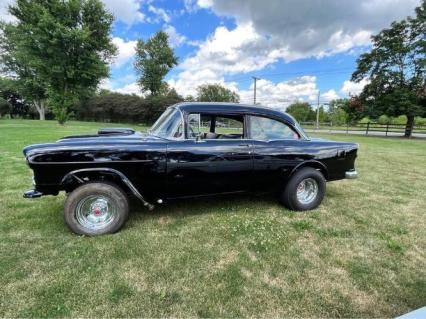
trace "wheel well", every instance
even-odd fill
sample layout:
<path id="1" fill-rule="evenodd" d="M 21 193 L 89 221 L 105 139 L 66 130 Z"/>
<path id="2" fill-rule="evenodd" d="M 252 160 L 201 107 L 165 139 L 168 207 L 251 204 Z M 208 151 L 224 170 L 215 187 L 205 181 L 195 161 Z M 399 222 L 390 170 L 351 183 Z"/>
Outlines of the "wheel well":
<path id="1" fill-rule="evenodd" d="M 293 170 L 290 175 L 291 176 L 297 171 L 301 169 L 306 167 L 310 167 L 315 169 L 321 172 L 326 180 L 328 179 L 328 172 L 326 167 L 322 163 L 314 161 L 310 162 L 305 162 L 300 164 L 296 167 Z"/>
<path id="2" fill-rule="evenodd" d="M 120 187 L 126 194 L 131 195 L 132 193 L 128 187 L 118 175 L 111 172 L 105 171 L 89 171 L 87 172 L 80 172 L 72 173 L 71 175 L 67 175 L 64 179 L 62 183 L 63 188 L 67 193 L 72 191 L 78 187 L 86 183 L 93 182 L 105 182 L 112 183 Z"/>

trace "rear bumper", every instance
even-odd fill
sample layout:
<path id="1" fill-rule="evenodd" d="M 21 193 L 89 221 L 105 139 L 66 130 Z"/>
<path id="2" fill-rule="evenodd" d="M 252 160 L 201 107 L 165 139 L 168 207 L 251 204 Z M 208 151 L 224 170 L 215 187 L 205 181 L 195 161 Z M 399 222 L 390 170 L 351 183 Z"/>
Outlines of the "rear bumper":
<path id="1" fill-rule="evenodd" d="M 23 195 L 24 198 L 37 198 L 42 196 L 44 194 L 35 190 L 28 190 L 30 191 L 26 191 Z"/>
<path id="2" fill-rule="evenodd" d="M 358 177 L 358 173 L 354 168 L 353 170 L 347 171 L 346 170 L 345 177 L 347 179 L 356 179 Z"/>

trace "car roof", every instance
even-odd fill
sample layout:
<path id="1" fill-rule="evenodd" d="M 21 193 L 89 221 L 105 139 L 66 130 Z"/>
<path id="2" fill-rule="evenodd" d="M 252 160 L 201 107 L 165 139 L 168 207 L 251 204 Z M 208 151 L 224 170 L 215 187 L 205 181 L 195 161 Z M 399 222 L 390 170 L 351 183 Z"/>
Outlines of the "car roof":
<path id="1" fill-rule="evenodd" d="M 173 106 L 187 113 L 198 112 L 213 113 L 242 114 L 261 115 L 269 117 L 274 117 L 279 118 L 293 124 L 296 122 L 293 117 L 286 113 L 267 107 L 255 105 L 243 104 L 235 103 L 213 102 L 182 102 Z"/>

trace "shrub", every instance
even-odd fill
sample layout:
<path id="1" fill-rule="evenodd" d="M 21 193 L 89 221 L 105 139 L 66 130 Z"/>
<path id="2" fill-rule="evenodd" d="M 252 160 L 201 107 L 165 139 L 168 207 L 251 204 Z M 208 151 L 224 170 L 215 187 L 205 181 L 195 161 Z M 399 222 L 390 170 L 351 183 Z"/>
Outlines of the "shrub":
<path id="1" fill-rule="evenodd" d="M 389 117 L 385 115 L 381 115 L 378 119 L 378 123 L 383 125 L 388 124 L 390 123 L 391 119 L 390 117 L 389 119 Z"/>
<path id="2" fill-rule="evenodd" d="M 419 125 L 426 126 L 426 118 L 418 117 L 416 117 L 415 120 L 415 125 Z"/>
<path id="3" fill-rule="evenodd" d="M 394 118 L 392 118 L 391 123 L 394 124 L 403 124 L 405 125 L 407 121 L 407 116 L 403 115 L 399 116 Z"/>
<path id="4" fill-rule="evenodd" d="M 366 124 L 370 122 L 371 122 L 371 121 L 369 117 L 365 117 L 363 118 L 357 123 L 362 124 Z"/>

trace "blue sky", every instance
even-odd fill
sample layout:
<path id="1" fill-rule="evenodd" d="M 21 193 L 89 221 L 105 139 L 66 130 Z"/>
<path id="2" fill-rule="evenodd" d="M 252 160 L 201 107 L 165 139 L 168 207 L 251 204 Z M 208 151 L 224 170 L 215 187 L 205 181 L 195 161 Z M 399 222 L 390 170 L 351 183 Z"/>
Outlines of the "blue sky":
<path id="1" fill-rule="evenodd" d="M 370 48 L 370 36 L 392 23 L 414 13 L 414 8 L 420 4 L 420 0 L 207 0 L 102 0 L 115 17 L 112 37 L 120 52 L 112 63 L 110 78 L 103 81 L 102 87 L 119 92 L 140 94 L 133 67 L 134 47 L 138 38 L 146 39 L 159 30 L 163 30 L 169 34 L 170 42 L 179 58 L 179 65 L 170 72 L 165 80 L 182 95 L 195 94 L 197 85 L 208 83 L 220 83 L 240 94 L 241 102 L 252 102 L 253 76 L 259 77 L 257 94 L 259 102 L 265 105 L 284 108 L 293 101 L 300 100 L 316 103 L 318 91 L 321 91 L 321 102 L 358 93 L 369 79 L 356 83 L 349 81 L 359 55 Z M 15 0 L 0 0 L 0 18 L 6 21 L 10 18 L 4 8 Z"/>

